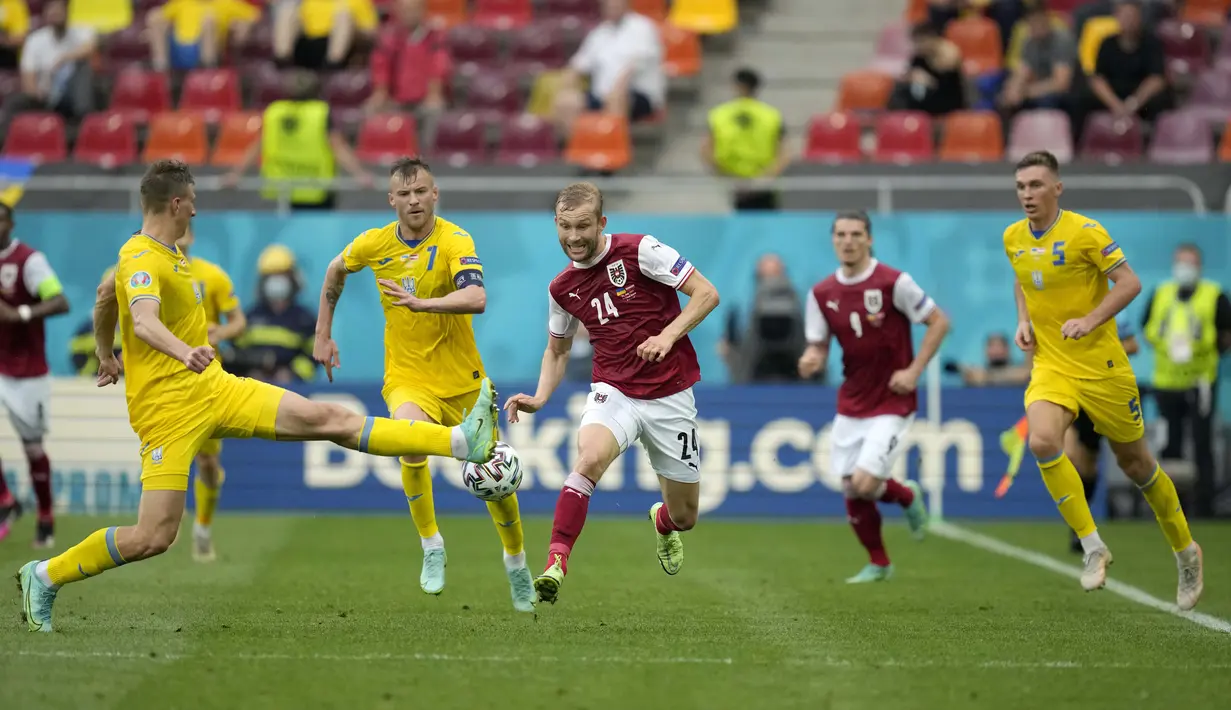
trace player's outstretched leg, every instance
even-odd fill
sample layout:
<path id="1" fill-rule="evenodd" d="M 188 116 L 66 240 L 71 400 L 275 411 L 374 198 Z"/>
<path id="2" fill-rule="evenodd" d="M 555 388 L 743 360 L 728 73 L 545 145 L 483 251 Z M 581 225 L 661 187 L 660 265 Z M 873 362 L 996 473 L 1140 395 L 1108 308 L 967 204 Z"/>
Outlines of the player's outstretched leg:
<path id="1" fill-rule="evenodd" d="M 1177 605 L 1181 610 L 1190 610 L 1196 606 L 1203 592 L 1203 557 L 1201 548 L 1193 539 L 1173 482 L 1150 453 L 1143 438 L 1129 443 L 1110 442 L 1120 467 L 1128 477 L 1136 483 L 1153 510 L 1164 535 L 1175 554 L 1178 572 Z"/>
<path id="2" fill-rule="evenodd" d="M 196 457 L 196 474 L 194 478 L 195 512 L 192 552 L 195 561 L 206 563 L 216 560 L 216 552 L 212 540 L 212 522 L 219 501 L 221 488 L 225 480 L 225 472 L 221 465 L 218 450 L 221 444 L 220 440 L 209 440 L 206 447 L 209 451 L 203 451 Z"/>
<path id="3" fill-rule="evenodd" d="M 669 575 L 674 575 L 679 572 L 684 560 L 684 548 L 680 533 L 692 529 L 697 521 L 699 506 L 699 483 L 675 481 L 660 475 L 659 480 L 665 502 L 657 503 L 651 507 L 649 516 L 655 527 L 657 557 L 663 570 Z"/>
<path id="4" fill-rule="evenodd" d="M 158 555 L 166 551 L 175 539 L 185 505 L 185 492 L 178 490 L 144 490 L 140 501 L 137 524 L 133 526 L 111 527 L 97 530 L 75 546 L 50 560 L 32 561 L 23 566 L 17 574 L 23 619 L 31 632 L 52 632 L 52 609 L 58 591 L 63 585 L 94 577 L 110 569 Z"/>

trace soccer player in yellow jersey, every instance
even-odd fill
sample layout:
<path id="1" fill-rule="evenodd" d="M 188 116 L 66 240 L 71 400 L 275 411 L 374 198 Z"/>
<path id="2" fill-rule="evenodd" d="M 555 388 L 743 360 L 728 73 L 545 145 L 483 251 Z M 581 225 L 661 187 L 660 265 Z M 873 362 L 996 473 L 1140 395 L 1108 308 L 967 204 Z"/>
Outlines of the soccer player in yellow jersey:
<path id="1" fill-rule="evenodd" d="M 23 616 L 30 631 L 51 632 L 53 603 L 62 585 L 85 580 L 115 567 L 162 554 L 175 540 L 184 510 L 190 467 L 204 442 L 212 438 L 261 438 L 285 441 L 327 440 L 352 449 L 383 456 L 440 455 L 481 462 L 490 460 L 495 446 L 497 413 L 490 381 L 484 380 L 471 415 L 456 428 L 361 416 L 339 405 L 316 402 L 266 383 L 234 376 L 222 370 L 208 341 L 205 312 L 193 278 L 192 267 L 176 246 L 196 211 L 194 181 L 185 163 L 166 159 L 150 166 L 140 184 L 143 225 L 120 250 L 113 283 L 100 285 L 94 313 L 94 326 L 99 362 L 98 386 L 117 383 L 121 367 L 113 353 L 114 330 L 118 317 L 123 345 L 126 396 L 131 425 L 141 440 L 142 490 L 136 525 L 102 528 L 56 558 L 26 563 L 18 572 Z"/>
<path id="2" fill-rule="evenodd" d="M 216 348 L 219 344 L 239 337 L 246 329 L 246 319 L 230 276 L 220 267 L 212 262 L 191 255 L 191 248 L 196 240 L 191 225 L 177 245 L 189 262 L 195 287 L 205 311 L 209 346 Z M 212 562 L 216 556 L 212 541 L 211 528 L 225 474 L 220 461 L 222 439 L 208 439 L 202 446 L 195 460 L 197 474 L 194 480 L 194 491 L 196 504 L 192 551 L 194 559 L 201 562 Z"/>
<path id="3" fill-rule="evenodd" d="M 1146 446 L 1137 384 L 1113 319 L 1141 291 L 1141 283 L 1118 245 L 1097 221 L 1058 206 L 1063 191 L 1057 158 L 1044 150 L 1025 156 L 1016 166 L 1016 193 L 1027 217 L 1004 230 L 1004 249 L 1016 275 L 1014 290 L 1018 316 L 1016 343 L 1024 350 L 1034 352 L 1031 379 L 1025 396 L 1030 448 L 1062 516 L 1080 539 L 1084 553 L 1083 587 L 1089 592 L 1104 586 L 1112 555 L 1096 530 L 1079 474 L 1064 451 L 1065 434 L 1080 410 L 1087 413 L 1097 432 L 1106 436 L 1123 472 L 1140 487 L 1176 556 L 1179 575 L 1176 603 L 1181 610 L 1193 609 L 1203 592 L 1202 550 L 1193 540 L 1173 483 Z"/>
<path id="4" fill-rule="evenodd" d="M 465 410 L 474 406 L 484 372 L 471 325 L 472 315 L 484 312 L 486 301 L 483 272 L 472 238 L 464 229 L 434 214 L 439 192 L 428 165 L 417 159 L 404 158 L 392 165 L 388 196 L 398 219 L 385 226 L 363 232 L 329 265 L 322 291 L 314 355 L 332 381 L 332 368 L 338 366 L 338 348 L 331 335 L 334 310 L 348 274 L 370 267 L 376 278 L 385 318 L 385 378 L 382 392 L 392 417 L 451 425 L 461 421 Z M 444 589 L 446 556 L 435 513 L 430 470 L 425 456 L 402 457 L 402 480 L 411 515 L 421 538 L 423 561 L 420 580 L 422 591 L 436 596 Z M 534 610 L 532 580 L 526 564 L 517 494 L 500 501 L 486 503 L 504 547 L 504 561 L 515 609 L 528 612 Z"/>

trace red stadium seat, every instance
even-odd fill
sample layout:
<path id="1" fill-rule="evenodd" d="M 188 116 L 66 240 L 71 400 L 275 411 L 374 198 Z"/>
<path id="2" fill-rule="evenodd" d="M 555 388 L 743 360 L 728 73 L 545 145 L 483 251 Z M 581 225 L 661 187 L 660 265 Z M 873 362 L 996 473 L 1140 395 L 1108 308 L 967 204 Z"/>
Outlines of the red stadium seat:
<path id="1" fill-rule="evenodd" d="M 149 42 L 145 35 L 145 24 L 143 20 L 137 20 L 130 26 L 106 37 L 101 43 L 101 51 L 109 65 L 124 65 L 141 63 L 150 60 Z"/>
<path id="2" fill-rule="evenodd" d="M 1212 162 L 1215 156 L 1215 146 L 1213 132 L 1209 124 L 1199 115 L 1181 110 L 1166 112 L 1157 118 L 1147 156 L 1150 162 L 1155 163 L 1176 165 L 1187 164 L 1202 164 Z"/>
<path id="3" fill-rule="evenodd" d="M 1053 153 L 1062 164 L 1072 160 L 1073 152 L 1071 124 L 1067 113 L 1057 110 L 1032 110 L 1019 112 L 1013 120 L 1009 134 L 1009 144 L 1006 157 L 1011 161 L 1016 161 L 1032 151 L 1047 150 Z"/>
<path id="4" fill-rule="evenodd" d="M 999 115 L 990 111 L 959 111 L 946 115 L 943 120 L 943 135 L 939 153 L 939 159 L 949 162 L 994 162 L 1003 159 L 1003 131 Z"/>
<path id="5" fill-rule="evenodd" d="M 545 120 L 532 114 L 507 117 L 501 131 L 501 136 L 495 159 L 496 164 L 529 167 L 556 162 L 560 159 L 559 143 L 552 125 Z"/>
<path id="6" fill-rule="evenodd" d="M 1186 107 L 1202 116 L 1213 125 L 1223 125 L 1231 116 L 1231 71 L 1222 71 L 1217 68 L 1201 72 L 1193 86 L 1189 102 Z"/>
<path id="7" fill-rule="evenodd" d="M 152 114 L 167 111 L 171 105 L 169 85 L 165 74 L 134 69 L 130 69 L 121 72 L 115 77 L 111 93 L 110 110 L 123 113 L 128 120 L 141 124 L 148 122 Z"/>
<path id="8" fill-rule="evenodd" d="M 355 151 L 360 160 L 369 163 L 388 164 L 403 156 L 412 156 L 418 154 L 417 126 L 412 114 L 382 114 L 367 117 L 361 125 Z"/>
<path id="9" fill-rule="evenodd" d="M 204 165 L 208 155 L 208 140 L 206 126 L 203 116 L 195 112 L 170 112 L 157 114 L 151 118 L 148 136 L 142 160 L 149 163 L 162 159 L 176 159 L 192 165 Z"/>
<path id="10" fill-rule="evenodd" d="M 271 65 L 260 65 L 248 75 L 248 82 L 251 87 L 252 108 L 263 109 L 275 101 L 290 98 L 290 91 L 287 76 L 280 72 Z"/>
<path id="11" fill-rule="evenodd" d="M 430 20 L 438 26 L 446 28 L 464 24 L 468 21 L 467 0 L 428 0 L 426 9 Z"/>
<path id="12" fill-rule="evenodd" d="M 3 157 L 29 160 L 35 163 L 62 162 L 68 158 L 67 142 L 64 119 L 58 114 L 46 112 L 29 112 L 17 115 L 9 125 L 8 134 L 4 142 Z"/>
<path id="13" fill-rule="evenodd" d="M 1138 119 L 1117 117 L 1108 112 L 1097 112 L 1088 116 L 1082 136 L 1080 154 L 1082 158 L 1116 164 L 1142 157 L 1144 142 L 1143 126 Z"/>
<path id="14" fill-rule="evenodd" d="M 353 125 L 359 123 L 363 117 L 363 106 L 372 93 L 371 75 L 365 68 L 337 72 L 331 75 L 325 80 L 321 96 L 330 106 L 332 116 L 342 123 Z"/>
<path id="15" fill-rule="evenodd" d="M 893 90 L 894 80 L 893 76 L 878 71 L 858 70 L 843 75 L 838 93 L 836 110 L 844 112 L 855 111 L 879 111 L 884 109 Z"/>
<path id="16" fill-rule="evenodd" d="M 479 112 L 485 121 L 489 122 L 501 119 L 510 114 L 520 113 L 523 109 L 523 100 L 516 81 L 512 77 L 494 72 L 474 76 L 469 86 L 463 105 L 463 109 Z"/>
<path id="17" fill-rule="evenodd" d="M 273 33 L 272 22 L 267 19 L 269 14 L 267 11 L 263 19 L 254 25 L 243 43 L 227 47 L 233 56 L 239 60 L 237 64 L 245 61 L 270 59 L 273 55 Z"/>
<path id="18" fill-rule="evenodd" d="M 437 123 L 432 143 L 427 152 L 432 159 L 458 168 L 487 162 L 486 125 L 478 114 L 471 112 L 442 114 Z"/>
<path id="19" fill-rule="evenodd" d="M 575 20 L 578 24 L 594 24 L 600 21 L 601 15 L 599 3 L 594 0 L 542 0 L 538 4 L 538 10 L 536 14 L 543 17 L 567 18 Z"/>
<path id="20" fill-rule="evenodd" d="M 218 136 L 209 163 L 214 166 L 225 167 L 235 167 L 242 164 L 243 160 L 252 144 L 260 139 L 261 130 L 263 119 L 260 113 L 237 112 L 224 115 L 220 124 Z"/>
<path id="21" fill-rule="evenodd" d="M 500 44 L 495 34 L 490 30 L 474 25 L 461 25 L 450 30 L 448 36 L 448 47 L 451 58 L 461 74 L 469 76 L 478 73 L 482 68 L 496 65 L 500 59 Z"/>
<path id="22" fill-rule="evenodd" d="M 815 115 L 810 122 L 803 157 L 804 161 L 833 164 L 860 163 L 864 158 L 859 120 L 854 115 L 840 112 Z"/>
<path id="23" fill-rule="evenodd" d="M 188 72 L 182 89 L 179 111 L 194 111 L 200 113 L 208 123 L 216 123 L 224 113 L 239 110 L 242 104 L 240 95 L 238 75 L 232 70 L 226 69 L 199 69 Z"/>
<path id="24" fill-rule="evenodd" d="M 930 116 L 924 112 L 912 111 L 902 111 L 883 114 L 877 118 L 875 126 L 877 143 L 873 156 L 876 162 L 889 162 L 901 164 L 908 164 L 929 161 L 933 156 L 933 128 Z"/>
<path id="25" fill-rule="evenodd" d="M 1186 77 L 1200 73 L 1208 67 L 1210 58 L 1210 46 L 1205 32 L 1192 23 L 1165 20 L 1159 24 L 1157 33 L 1163 44 L 1168 77 L 1174 80 L 1179 77 Z"/>
<path id="26" fill-rule="evenodd" d="M 110 169 L 119 166 L 136 163 L 138 155 L 138 144 L 134 124 L 121 112 L 103 112 L 86 115 L 81 123 L 75 144 L 73 158 L 78 163 L 88 164 Z"/>
<path id="27" fill-rule="evenodd" d="M 475 25 L 504 30 L 523 26 L 531 21 L 533 14 L 531 0 L 474 0 L 471 20 Z"/>
<path id="28" fill-rule="evenodd" d="M 569 60 L 569 54 L 554 26 L 545 24 L 531 24 L 514 31 L 510 38 L 510 59 L 518 66 L 519 70 L 528 73 L 540 73 L 545 70 L 562 68 Z"/>

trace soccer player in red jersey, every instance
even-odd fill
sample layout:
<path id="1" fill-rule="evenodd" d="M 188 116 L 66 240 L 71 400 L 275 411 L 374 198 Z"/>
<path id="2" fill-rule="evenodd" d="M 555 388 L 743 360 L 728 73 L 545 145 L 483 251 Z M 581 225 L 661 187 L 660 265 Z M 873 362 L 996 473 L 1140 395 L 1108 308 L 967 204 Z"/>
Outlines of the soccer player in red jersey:
<path id="1" fill-rule="evenodd" d="M 54 526 L 50 462 L 43 447 L 51 388 L 45 345 L 44 318 L 69 312 L 69 305 L 61 285 L 44 254 L 11 237 L 15 223 L 13 207 L 0 202 L 0 400 L 24 446 L 38 507 L 35 548 L 47 548 L 54 545 Z M 0 469 L 0 541 L 9 533 L 12 520 L 21 514 L 21 506 L 8 489 Z"/>
<path id="2" fill-rule="evenodd" d="M 949 329 L 949 320 L 910 275 L 878 262 L 872 255 L 871 219 L 862 211 L 841 213 L 832 224 L 833 243 L 840 266 L 838 271 L 813 287 L 806 302 L 805 329 L 809 345 L 799 361 L 799 373 L 809 379 L 825 366 L 831 337 L 837 339 L 843 351 L 844 380 L 839 390 L 837 412 L 831 432 L 831 468 L 842 475 L 849 521 L 859 541 L 869 552 L 870 563 L 847 583 L 877 582 L 888 578 L 893 570 L 882 539 L 882 520 L 876 501 L 901 505 L 915 539 L 922 539 L 927 519 L 922 493 L 916 482 L 899 483 L 890 477 L 891 467 L 902 451 L 905 436 L 917 412 L 917 383 Z M 913 352 L 911 325 L 924 322 L 928 327 L 917 355 Z"/>
<path id="3" fill-rule="evenodd" d="M 683 548 L 679 533 L 693 528 L 698 516 L 700 451 L 692 386 L 701 379 L 695 350 L 687 336 L 719 303 L 718 290 L 675 250 L 647 234 L 607 234 L 601 191 L 591 183 L 576 183 L 559 192 L 554 212 L 560 244 L 571 262 L 549 285 L 549 338 L 535 395 L 515 394 L 504 404 L 510 421 L 516 423 L 520 412 L 538 412 L 562 381 L 577 325 L 586 327 L 593 349 L 593 382 L 579 430 L 577 463 L 565 482 L 557 502 L 546 569 L 534 582 L 538 601 L 555 602 L 567 570 L 568 559 L 585 522 L 590 497 L 607 467 L 637 439 L 642 443 L 659 478 L 663 500 L 650 508 L 649 516 L 655 527 L 659 562 L 667 575 L 677 574 L 683 562 Z M 681 310 L 677 290 L 689 296 L 688 304 Z"/>

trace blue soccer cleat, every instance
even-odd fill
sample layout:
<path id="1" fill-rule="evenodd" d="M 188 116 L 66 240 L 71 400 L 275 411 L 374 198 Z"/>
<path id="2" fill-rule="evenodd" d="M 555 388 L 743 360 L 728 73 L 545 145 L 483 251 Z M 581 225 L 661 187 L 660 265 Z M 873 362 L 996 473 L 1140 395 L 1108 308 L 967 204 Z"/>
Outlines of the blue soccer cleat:
<path id="1" fill-rule="evenodd" d="M 49 633 L 53 632 L 52 619 L 52 609 L 58 591 L 43 583 L 35 571 L 40 561 L 32 561 L 21 567 L 16 576 L 22 600 L 22 616 L 30 632 L 40 632 Z"/>

